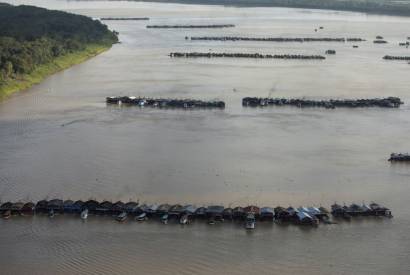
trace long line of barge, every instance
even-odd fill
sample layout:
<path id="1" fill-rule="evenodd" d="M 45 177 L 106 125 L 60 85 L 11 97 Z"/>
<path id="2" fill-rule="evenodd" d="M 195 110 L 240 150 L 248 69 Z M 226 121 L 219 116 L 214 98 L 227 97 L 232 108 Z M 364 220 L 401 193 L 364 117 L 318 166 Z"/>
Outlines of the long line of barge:
<path id="1" fill-rule="evenodd" d="M 207 28 L 232 28 L 236 26 L 233 24 L 211 24 L 209 25 L 147 25 L 146 28 L 151 28 L 170 29 L 175 29 L 184 28 L 182 29 L 191 28 L 198 28 L 202 29 Z"/>
<path id="2" fill-rule="evenodd" d="M 181 108 L 185 109 L 200 108 L 206 108 L 208 109 L 213 108 L 217 108 L 221 109 L 225 108 L 225 101 L 206 101 L 191 99 L 179 99 L 157 98 L 138 97 L 132 96 L 112 96 L 106 98 L 106 104 L 120 104 L 140 106 L 143 107 L 143 106 L 159 108 Z"/>
<path id="3" fill-rule="evenodd" d="M 194 36 L 189 39 L 193 41 L 230 41 L 234 42 L 239 41 L 243 41 L 266 42 L 301 42 L 299 43 L 308 42 L 362 42 L 367 40 L 360 38 L 333 38 L 325 37 L 321 38 L 307 37 L 295 37 L 291 38 L 281 37 L 249 37 L 227 36 L 205 36 L 197 37 L 199 36 Z M 186 41 L 190 38 L 186 37 Z"/>
<path id="4" fill-rule="evenodd" d="M 204 52 L 172 52 L 168 55 L 172 58 L 242 58 L 265 59 L 290 59 L 313 60 L 322 60 L 326 59 L 323 55 L 312 55 L 290 54 L 272 54 L 250 53 L 226 53 Z"/>
<path id="5" fill-rule="evenodd" d="M 300 99 L 296 98 L 292 99 L 280 98 L 264 98 L 250 97 L 246 97 L 242 99 L 242 105 L 246 107 L 254 107 L 277 106 L 293 106 L 302 108 L 303 107 L 321 107 L 331 109 L 338 107 L 358 108 L 369 107 L 393 108 L 397 108 L 403 103 L 400 98 L 396 97 L 379 98 L 369 99 L 342 99 L 320 100 L 316 100 Z"/>
<path id="6" fill-rule="evenodd" d="M 157 219 L 164 223 L 172 221 L 184 224 L 203 219 L 207 220 L 209 224 L 213 224 L 225 221 L 242 221 L 247 229 L 254 229 L 257 221 L 264 221 L 302 225 L 318 226 L 321 222 L 327 224 L 336 223 L 335 220 L 340 219 L 350 220 L 355 217 L 382 217 L 393 218 L 392 214 L 389 209 L 377 203 L 344 205 L 333 204 L 330 211 L 323 207 L 283 207 L 279 206 L 275 207 L 259 207 L 255 205 L 230 207 L 225 207 L 222 205 L 214 205 L 198 207 L 190 204 L 186 205 L 178 204 L 143 204 L 133 201 L 126 202 L 118 201 L 114 203 L 106 200 L 101 202 L 93 199 L 85 201 L 79 200 L 75 201 L 71 200 L 53 199 L 49 200 L 41 200 L 37 202 L 5 202 L 0 205 L 0 213 L 3 218 L 7 219 L 17 215 L 29 216 L 34 215 L 47 215 L 52 218 L 57 214 L 64 214 L 79 215 L 84 220 L 88 218 L 88 215 L 94 215 L 98 216 L 105 215 L 113 216 L 116 220 L 121 221 L 128 219 L 134 219 L 137 221 L 144 221 L 148 219 Z"/>

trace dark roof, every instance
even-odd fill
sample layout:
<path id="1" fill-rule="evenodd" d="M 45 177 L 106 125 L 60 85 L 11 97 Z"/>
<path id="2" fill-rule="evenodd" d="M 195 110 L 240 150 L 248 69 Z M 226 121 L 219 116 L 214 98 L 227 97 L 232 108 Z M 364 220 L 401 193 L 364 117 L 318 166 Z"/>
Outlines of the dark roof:
<path id="1" fill-rule="evenodd" d="M 212 205 L 214 206 L 209 206 L 207 209 L 207 213 L 210 214 L 221 214 L 224 210 L 224 206 L 216 205 Z"/>

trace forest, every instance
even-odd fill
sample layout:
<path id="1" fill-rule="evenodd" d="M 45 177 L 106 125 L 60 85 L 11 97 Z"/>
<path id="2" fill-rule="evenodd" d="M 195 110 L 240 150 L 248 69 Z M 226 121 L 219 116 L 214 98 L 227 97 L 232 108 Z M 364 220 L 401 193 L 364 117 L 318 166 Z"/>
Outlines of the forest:
<path id="1" fill-rule="evenodd" d="M 98 21 L 85 16 L 71 14 L 66 12 L 49 10 L 32 6 L 14 6 L 7 4 L 0 3 L 0 87 L 8 80 L 13 79 L 21 75 L 30 74 L 37 66 L 48 63 L 59 57 L 85 49 L 88 45 L 99 45 L 109 47 L 118 41 L 117 32 L 108 30 L 107 26 Z"/>

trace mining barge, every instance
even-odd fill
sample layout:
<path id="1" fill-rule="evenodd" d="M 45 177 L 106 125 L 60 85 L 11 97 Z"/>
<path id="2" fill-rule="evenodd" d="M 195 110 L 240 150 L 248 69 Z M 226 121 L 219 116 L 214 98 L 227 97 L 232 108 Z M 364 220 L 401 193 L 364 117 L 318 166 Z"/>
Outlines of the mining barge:
<path id="1" fill-rule="evenodd" d="M 191 99 L 176 99 L 154 98 L 139 97 L 129 96 L 124 96 L 120 97 L 112 96 L 106 98 L 106 104 L 114 104 L 133 105 L 142 107 L 147 106 L 147 107 L 166 108 L 181 108 L 185 109 L 200 108 L 217 108 L 221 109 L 225 108 L 225 101 L 206 101 Z"/>
<path id="2" fill-rule="evenodd" d="M 242 105 L 246 107 L 284 106 L 289 105 L 287 106 L 304 107 L 321 107 L 331 109 L 338 107 L 358 108 L 371 107 L 393 108 L 397 108 L 403 103 L 400 98 L 396 97 L 390 97 L 379 99 L 380 98 L 370 99 L 351 99 L 321 100 L 294 99 L 276 98 L 264 98 L 250 97 L 246 97 L 242 99 Z"/>
<path id="3" fill-rule="evenodd" d="M 169 29 L 175 29 L 184 28 L 182 29 L 191 28 L 198 28 L 202 29 L 207 28 L 231 28 L 236 26 L 232 24 L 212 24 L 210 25 L 147 25 L 146 28 L 150 28 Z"/>

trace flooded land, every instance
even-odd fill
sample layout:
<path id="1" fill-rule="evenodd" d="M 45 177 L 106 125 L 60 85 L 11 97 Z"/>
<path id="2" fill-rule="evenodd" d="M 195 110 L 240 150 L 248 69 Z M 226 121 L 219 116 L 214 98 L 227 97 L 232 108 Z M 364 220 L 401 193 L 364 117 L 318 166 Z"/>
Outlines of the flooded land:
<path id="1" fill-rule="evenodd" d="M 317 228 L 279 225 L 271 222 L 257 223 L 255 231 L 247 232 L 241 223 L 208 224 L 202 221 L 183 226 L 176 223 L 162 224 L 156 219 L 137 224 L 133 219 L 119 224 L 111 217 L 90 217 L 84 222 L 78 216 L 56 215 L 52 220 L 45 215 L 0 219 L 0 274 L 243 274 L 253 272 L 267 274 L 410 274 L 410 164 L 388 161 L 391 152 L 410 152 L 410 66 L 406 59 L 383 59 L 384 56 L 399 57 L 410 56 L 410 48 L 398 44 L 408 42 L 410 18 L 331 11 L 278 8 L 251 8 L 110 1 L 7 1 L 13 4 L 30 4 L 100 18 L 149 18 L 149 20 L 105 20 L 110 29 L 118 31 L 121 43 L 91 60 L 56 74 L 28 90 L 15 94 L 0 104 L 0 201 L 34 201 L 53 198 L 138 201 L 142 203 L 221 204 L 228 206 L 329 206 L 335 202 L 341 204 L 378 202 L 392 209 L 394 219 L 360 218 L 335 225 L 322 225 Z M 246 97 L 318 100 L 398 97 L 405 103 L 396 108 L 300 108 L 289 106 L 244 107 L 241 100 Z M 194 109 L 152 108 L 106 104 L 106 96 L 126 96 L 224 101 L 225 108 Z M 169 53 L 234 53 L 276 55 L 325 56 L 324 60 L 241 58 L 170 58 Z M 299 42 L 192 40 L 186 37 L 214 37 L 363 38 L 360 42 L 331 42 L 325 41 Z M 146 25 L 169 26 L 192 25 L 235 25 L 229 28 L 147 28 Z M 378 35 L 389 43 L 372 43 Z M 337 54 L 325 54 L 332 49 Z"/>

